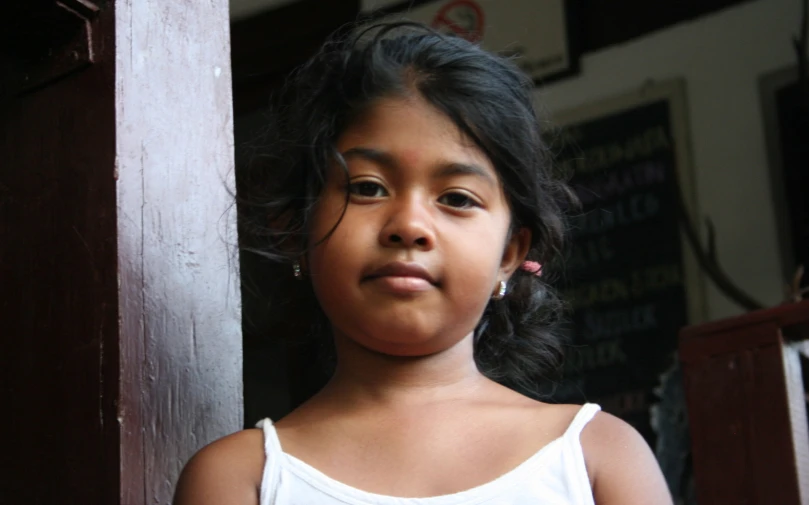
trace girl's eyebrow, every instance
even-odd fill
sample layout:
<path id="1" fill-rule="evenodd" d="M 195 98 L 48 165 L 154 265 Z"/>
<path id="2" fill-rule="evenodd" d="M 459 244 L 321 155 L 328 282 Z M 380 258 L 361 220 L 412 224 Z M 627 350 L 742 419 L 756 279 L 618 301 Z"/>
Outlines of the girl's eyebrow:
<path id="1" fill-rule="evenodd" d="M 496 187 L 498 184 L 492 175 L 484 168 L 476 164 L 472 163 L 450 162 L 443 165 L 435 175 L 436 178 L 445 178 L 462 175 L 469 175 L 478 177 L 482 179 L 490 185 Z M 398 164 L 394 157 L 388 153 L 372 148 L 358 146 L 347 149 L 342 155 L 344 159 L 355 158 L 353 157 L 362 158 L 380 165 L 382 167 L 391 170 L 397 170 Z"/>
<path id="2" fill-rule="evenodd" d="M 346 159 L 357 157 L 372 161 L 386 168 L 396 168 L 397 163 L 391 155 L 382 151 L 376 149 L 358 146 L 350 148 L 342 153 L 343 158 Z"/>
<path id="3" fill-rule="evenodd" d="M 442 178 L 463 175 L 470 175 L 478 177 L 482 179 L 488 184 L 493 187 L 497 187 L 497 183 L 490 173 L 482 167 L 476 164 L 452 162 L 443 166 L 438 172 L 437 177 Z"/>

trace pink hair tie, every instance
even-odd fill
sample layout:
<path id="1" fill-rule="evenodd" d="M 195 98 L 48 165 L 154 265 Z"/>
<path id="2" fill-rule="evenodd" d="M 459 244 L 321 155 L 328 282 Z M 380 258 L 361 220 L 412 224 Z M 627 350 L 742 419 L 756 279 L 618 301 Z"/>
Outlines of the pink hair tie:
<path id="1" fill-rule="evenodd" d="M 533 261 L 526 261 L 521 264 L 521 269 L 527 272 L 535 275 L 539 277 L 542 275 L 542 266 L 540 263 Z"/>

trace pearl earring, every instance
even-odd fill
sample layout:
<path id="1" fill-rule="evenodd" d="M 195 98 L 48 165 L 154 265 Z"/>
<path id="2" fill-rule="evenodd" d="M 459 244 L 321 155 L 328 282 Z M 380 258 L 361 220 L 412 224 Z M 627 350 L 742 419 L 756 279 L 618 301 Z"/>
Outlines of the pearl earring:
<path id="1" fill-rule="evenodd" d="M 302 279 L 302 271 L 300 262 L 296 260 L 293 264 L 293 274 L 295 278 L 299 280 Z"/>
<path id="2" fill-rule="evenodd" d="M 492 299 L 497 300 L 502 300 L 505 296 L 507 288 L 507 284 L 506 281 L 502 280 L 499 283 L 499 287 L 497 291 L 492 297 Z"/>

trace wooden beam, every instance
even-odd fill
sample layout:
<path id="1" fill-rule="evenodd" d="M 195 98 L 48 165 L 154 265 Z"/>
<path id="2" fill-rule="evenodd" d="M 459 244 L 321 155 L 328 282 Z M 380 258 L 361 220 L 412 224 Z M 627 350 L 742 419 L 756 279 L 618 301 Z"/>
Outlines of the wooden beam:
<path id="1" fill-rule="evenodd" d="M 235 251 L 235 212 L 229 191 L 233 185 L 232 97 L 230 67 L 228 1 L 224 0 L 201 2 L 166 2 L 162 0 L 120 0 L 116 2 L 116 90 L 118 259 L 121 279 L 119 309 L 121 316 L 121 380 L 122 478 L 121 503 L 168 503 L 180 468 L 196 449 L 242 426 L 242 374 L 240 300 Z"/>

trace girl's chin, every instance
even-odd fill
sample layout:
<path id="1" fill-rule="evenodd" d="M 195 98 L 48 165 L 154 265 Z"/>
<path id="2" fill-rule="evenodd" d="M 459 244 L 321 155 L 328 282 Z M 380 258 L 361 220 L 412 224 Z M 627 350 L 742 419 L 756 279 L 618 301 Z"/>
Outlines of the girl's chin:
<path id="1" fill-rule="evenodd" d="M 355 341 L 358 344 L 373 352 L 380 354 L 397 357 L 410 357 L 414 358 L 430 356 L 447 350 L 458 344 L 459 340 L 448 341 L 429 336 L 425 336 L 421 338 L 415 337 L 411 334 L 397 338 L 395 334 L 388 333 L 384 337 L 374 339 L 369 341 L 364 339 Z"/>
<path id="2" fill-rule="evenodd" d="M 403 342 L 387 339 L 383 341 L 377 340 L 373 342 L 357 342 L 370 351 L 380 354 L 397 357 L 422 357 L 431 355 L 443 350 L 427 343 Z"/>

